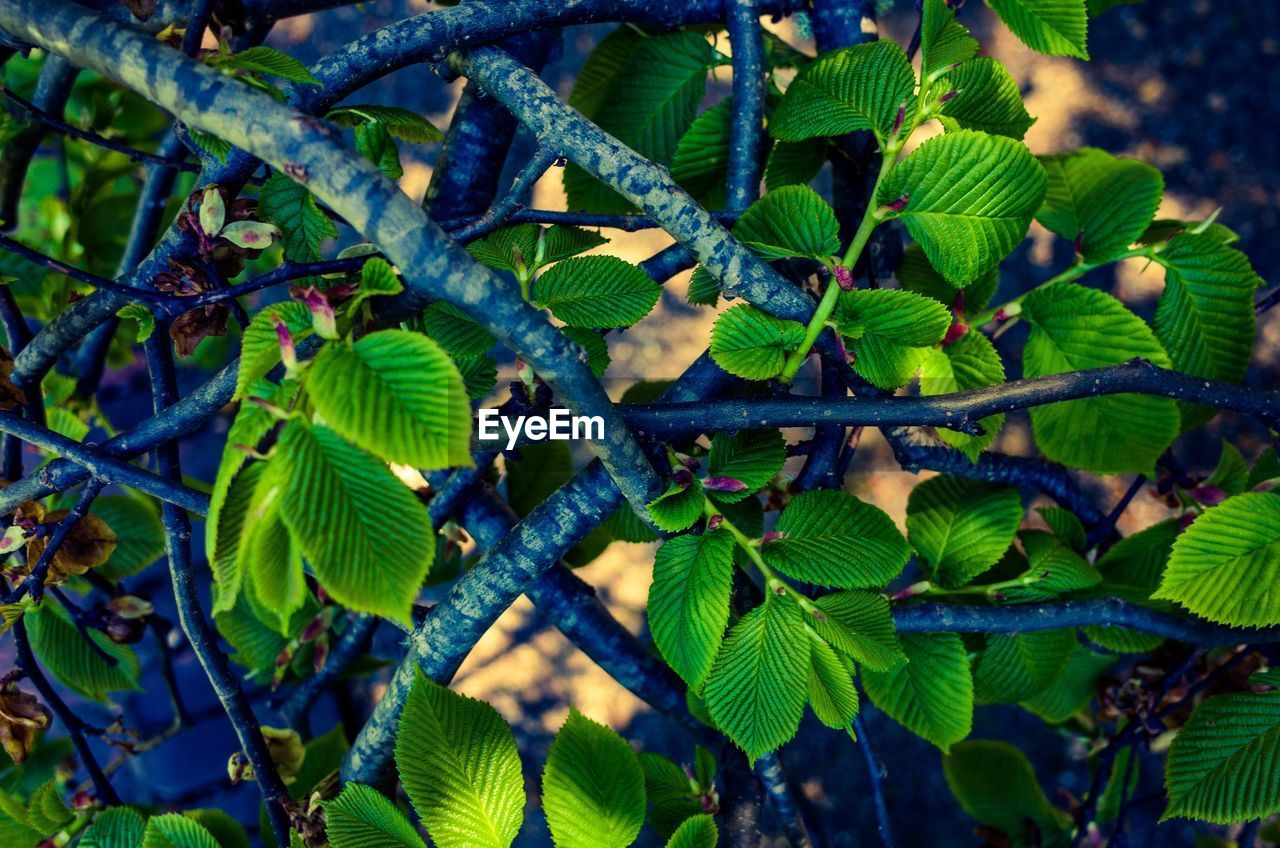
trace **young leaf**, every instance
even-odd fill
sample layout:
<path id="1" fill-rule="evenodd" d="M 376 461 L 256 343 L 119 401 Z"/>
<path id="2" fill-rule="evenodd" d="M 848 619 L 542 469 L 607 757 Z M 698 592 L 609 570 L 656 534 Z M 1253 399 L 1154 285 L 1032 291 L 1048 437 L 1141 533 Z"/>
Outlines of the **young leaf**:
<path id="1" fill-rule="evenodd" d="M 681 137 L 676 147 L 670 175 L 705 208 L 711 209 L 724 207 L 732 107 L 731 98 L 727 98 L 697 117 L 687 131 Z"/>
<path id="2" fill-rule="evenodd" d="M 1042 531 L 1028 530 L 1019 534 L 1027 555 L 1029 567 L 1017 584 L 1000 589 L 1000 597 L 1008 602 L 1021 603 L 1047 601 L 1064 594 L 1090 588 L 1101 582 L 1101 574 L 1079 554 L 1055 536 Z"/>
<path id="3" fill-rule="evenodd" d="M 702 814 L 687 818 L 673 834 L 666 844 L 666 848 L 716 848 L 718 840 L 718 832 L 715 820 L 711 815 Z"/>
<path id="4" fill-rule="evenodd" d="M 567 259 L 555 265 L 540 276 L 534 285 L 533 298 L 536 305 L 549 309 L 558 318 L 573 327 L 597 328 L 630 326 L 645 317 L 657 302 L 662 289 L 651 277 L 638 267 L 612 256 L 590 256 Z"/>
<path id="5" fill-rule="evenodd" d="M 1087 49 L 1087 21 L 1086 0 L 986 0 L 988 4 L 1021 41 L 1033 50 L 1050 55 L 1074 56 L 1086 60 L 1090 58 Z"/>
<path id="6" fill-rule="evenodd" d="M 155 330 L 155 316 L 147 307 L 139 303 L 128 303 L 117 312 L 117 318 L 136 321 L 138 325 L 135 340 L 140 343 L 145 342 Z"/>
<path id="7" fill-rule="evenodd" d="M 710 347 L 711 356 L 719 366 L 730 373 L 751 380 L 766 380 L 778 375 L 784 366 L 787 353 L 799 346 L 804 337 L 806 327 L 798 322 L 775 318 L 748 304 L 739 304 L 722 313 L 713 326 Z"/>
<path id="8" fill-rule="evenodd" d="M 1023 317 L 1034 326 L 1023 353 L 1024 376 L 1033 377 L 1117 364 L 1139 357 L 1168 368 L 1171 362 L 1150 329 L 1114 297 L 1098 290 L 1068 283 L 1060 283 L 1032 291 L 1023 302 Z M 1176 402 L 1168 398 L 1121 394 L 1069 401 L 1031 409 L 1031 417 L 1036 443 L 1048 458 L 1067 465 L 1099 473 L 1148 472 L 1180 431 Z"/>
<path id="9" fill-rule="evenodd" d="M 1197 615 L 1219 623 L 1242 627 L 1262 627 L 1280 624 L 1280 598 L 1262 588 L 1270 586 L 1280 573 L 1280 496 L 1269 492 L 1251 492 L 1232 497 L 1205 511 L 1174 542 L 1168 567 L 1153 598 L 1174 601 Z"/>
<path id="10" fill-rule="evenodd" d="M 198 823 L 213 836 L 221 848 L 252 848 L 244 827 L 227 813 L 219 809 L 197 809 L 184 811 L 184 815 Z"/>
<path id="11" fill-rule="evenodd" d="M 1153 220 L 1162 198 L 1164 186 L 1163 177 L 1157 169 L 1136 160 L 1119 158 L 1096 148 L 1083 148 L 1072 153 L 1040 157 L 1049 178 L 1044 203 L 1035 217 L 1048 229 L 1073 243 L 1086 262 L 1097 263 L 1109 260 L 1139 240 Z"/>
<path id="12" fill-rule="evenodd" d="M 708 465 L 708 478 L 727 478 L 743 482 L 744 488 L 738 492 L 717 491 L 714 496 L 718 503 L 734 503 L 745 499 L 768 484 L 781 470 L 786 457 L 786 442 L 777 430 L 743 430 L 731 436 L 719 432 L 713 436 Z"/>
<path id="13" fill-rule="evenodd" d="M 385 330 L 368 334 L 352 345 L 340 342 L 326 344 L 316 358 L 308 376 L 307 386 L 312 400 L 325 422 L 342 436 L 386 460 L 431 469 L 472 465 L 470 446 L 472 418 L 464 384 L 451 359 L 435 342 L 424 336 L 401 330 Z"/>
<path id="14" fill-rule="evenodd" d="M 944 753 L 970 733 L 973 715 L 973 683 L 965 647 L 959 636 L 952 633 L 935 634 L 902 634 L 902 647 L 909 661 L 886 673 L 863 668 L 862 681 L 867 694 L 874 704 L 903 726 L 940 748 Z"/>
<path id="15" fill-rule="evenodd" d="M 571 257 L 609 241 L 595 232 L 574 227 L 564 226 L 541 227 L 536 224 L 528 223 L 503 228 L 467 245 L 468 252 L 478 261 L 496 270 L 516 271 L 517 259 L 530 268 L 537 257 L 541 238 L 543 255 L 539 267 Z"/>
<path id="16" fill-rule="evenodd" d="M 336 226 L 318 207 L 314 198 L 306 188 L 280 172 L 274 172 L 260 188 L 258 211 L 261 215 L 277 225 L 283 233 L 284 251 L 287 259 L 299 262 L 317 261 L 321 258 L 320 247 L 324 239 L 336 239 L 338 235 Z"/>
<path id="17" fill-rule="evenodd" d="M 216 58 L 218 67 L 236 69 L 273 76 L 286 80 L 319 86 L 320 83 L 300 61 L 274 48 L 259 45 L 246 48 L 232 55 Z"/>
<path id="18" fill-rule="evenodd" d="M 1063 673 L 1076 645 L 1076 638 L 1074 629 L 1067 628 L 1008 635 L 995 633 L 987 637 L 986 647 L 975 662 L 973 671 L 975 698 L 980 703 L 1014 703 L 1032 698 L 1051 684 Z"/>
<path id="19" fill-rule="evenodd" d="M 235 399 L 245 398 L 251 384 L 264 377 L 281 362 L 281 348 L 273 317 L 280 319 L 291 333 L 296 343 L 312 333 L 312 319 L 306 304 L 290 301 L 269 306 L 256 314 L 245 329 L 241 342 L 241 353 L 237 374 Z"/>
<path id="20" fill-rule="evenodd" d="M 1039 784 L 1031 764 L 1022 752 L 1009 743 L 987 740 L 973 740 L 956 744 L 943 760 L 944 777 L 952 793 L 965 811 L 983 825 L 997 830 L 1018 846 L 1056 843 L 1055 835 L 1065 830 L 1065 816 L 1052 806 Z"/>
<path id="21" fill-rule="evenodd" d="M 27 627 L 32 649 L 44 667 L 63 683 L 85 697 L 104 702 L 110 692 L 139 690 L 140 662 L 132 648 L 113 642 L 100 630 L 89 628 L 82 634 L 63 607 L 52 600 L 30 607 L 22 618 Z M 110 664 L 105 657 L 111 657 L 115 664 Z M 90 638 L 97 648 L 88 643 Z"/>
<path id="22" fill-rule="evenodd" d="M 382 173 L 390 180 L 398 180 L 404 173 L 397 145 L 384 125 L 376 121 L 358 125 L 354 133 L 356 150 L 379 168 Z"/>
<path id="23" fill-rule="evenodd" d="M 98 575 L 114 582 L 135 574 L 158 560 L 164 553 L 164 530 L 160 517 L 150 501 L 142 497 L 129 495 L 99 497 L 92 503 L 91 512 L 101 518 L 118 535 L 118 542 L 108 561 L 95 570 Z"/>
<path id="24" fill-rule="evenodd" d="M 497 711 L 486 703 L 453 692 L 419 674 L 403 711 L 396 739 L 395 758 L 403 785 L 433 842 L 439 848 L 506 848 L 512 844 L 522 825 L 525 796 L 521 766 L 514 735 Z"/>
<path id="25" fill-rule="evenodd" d="M 705 496 L 701 482 L 695 479 L 687 487 L 673 482 L 665 492 L 647 505 L 651 518 L 656 526 L 669 532 L 677 532 L 688 529 L 702 517 L 704 510 Z"/>
<path id="26" fill-rule="evenodd" d="M 147 822 L 141 848 L 222 848 L 211 833 L 196 821 L 181 814 L 171 813 L 152 817 Z"/>
<path id="27" fill-rule="evenodd" d="M 966 584 L 996 564 L 1012 544 L 1023 515 L 1020 496 L 1017 489 L 940 475 L 920 483 L 912 489 L 907 506 L 907 527 L 909 541 L 933 569 L 932 580 L 944 588 L 957 588 Z"/>
<path id="28" fill-rule="evenodd" d="M 1225 824 L 1266 817 L 1280 809 L 1280 789 L 1273 780 L 1280 767 L 1280 690 L 1265 692 L 1234 693 L 1210 697 L 1199 704 L 1170 747 L 1166 766 L 1165 781 L 1170 803 L 1161 820 L 1180 817 Z"/>
<path id="29" fill-rule="evenodd" d="M 268 612 L 278 632 L 289 637 L 289 623 L 293 614 L 303 606 L 310 594 L 304 575 L 301 551 L 290 535 L 281 517 L 281 504 L 289 482 L 282 474 L 288 467 L 280 462 L 259 463 L 261 468 L 244 521 L 243 533 L 237 547 L 237 570 L 252 581 L 254 595 Z"/>
<path id="30" fill-rule="evenodd" d="M 935 300 L 908 291 L 884 289 L 841 292 L 835 314 L 840 333 L 853 355 L 854 370 L 879 388 L 892 389 L 909 382 L 937 342 L 942 340 L 951 322 L 949 310 Z"/>
<path id="31" fill-rule="evenodd" d="M 859 706 L 857 694 L 853 681 L 854 668 L 852 662 L 839 655 L 825 641 L 810 632 L 810 663 L 807 689 L 809 702 L 815 714 L 822 723 L 834 729 L 843 729 L 850 726 L 857 714 Z"/>
<path id="32" fill-rule="evenodd" d="M 134 848 L 143 841 L 146 823 L 140 812 L 129 807 L 114 807 L 103 810 L 96 815 L 91 826 L 87 829 L 79 844 L 79 848 Z"/>
<path id="33" fill-rule="evenodd" d="M 669 838 L 684 821 L 701 813 L 703 809 L 696 796 L 689 777 L 681 766 L 661 755 L 650 752 L 640 752 L 638 758 L 645 776 L 645 789 L 647 801 L 651 806 L 649 823 L 661 838 Z"/>
<path id="34" fill-rule="evenodd" d="M 331 429 L 292 421 L 281 434 L 276 461 L 284 463 L 289 486 L 282 507 L 282 516 L 322 585 L 336 600 L 351 609 L 409 623 L 412 604 L 433 559 L 436 546 L 429 515 L 419 499 L 380 461 L 346 442 Z"/>
<path id="35" fill-rule="evenodd" d="M 452 357 L 473 357 L 487 353 L 496 343 L 495 337 L 484 328 L 456 307 L 444 301 L 437 301 L 428 306 L 419 318 L 421 330 Z"/>
<path id="36" fill-rule="evenodd" d="M 1038 694 L 1022 702 L 1021 706 L 1041 717 L 1044 721 L 1055 724 L 1065 722 L 1080 711 L 1093 696 L 1097 678 L 1118 661 L 1115 656 L 1097 653 L 1081 645 L 1077 644 L 1061 675 Z"/>
<path id="37" fill-rule="evenodd" d="M 713 530 L 700 535 L 683 535 L 666 541 L 655 555 L 653 579 L 649 592 L 648 610 L 650 627 L 656 644 L 665 660 L 692 689 L 698 689 L 710 671 L 720 646 L 729 615 L 729 603 L 733 572 L 734 539 L 726 530 Z"/>
<path id="38" fill-rule="evenodd" d="M 990 339 L 981 333 L 970 332 L 953 343 L 933 349 L 920 368 L 920 394 L 926 396 L 951 393 L 986 386 L 1001 385 L 1005 380 L 1004 366 Z M 946 444 L 961 451 L 973 462 L 977 462 L 978 456 L 995 440 L 1005 421 L 1003 412 L 982 419 L 978 422 L 984 429 L 984 435 L 973 436 L 944 428 L 935 428 L 935 435 Z"/>
<path id="39" fill-rule="evenodd" d="M 905 52 L 893 40 L 881 40 L 848 48 L 825 55 L 807 67 L 790 85 L 771 119 L 770 134 L 783 141 L 799 141 L 817 136 L 837 136 L 859 130 L 872 130 L 881 141 L 891 132 L 900 108 L 910 115 L 915 109 L 915 76 Z"/>
<path id="40" fill-rule="evenodd" d="M 884 207 L 892 207 L 938 271 L 952 284 L 962 289 L 995 267 L 1023 238 L 1033 216 L 1043 200 L 1046 178 L 1043 169 L 1022 143 L 1009 138 L 968 131 L 957 131 L 930 139 L 890 171 L 880 188 L 876 201 Z"/>
<path id="41" fill-rule="evenodd" d="M 398 107 L 375 104 L 358 104 L 340 107 L 329 112 L 325 117 L 340 126 L 355 127 L 369 123 L 377 123 L 395 138 L 413 143 L 429 143 L 443 140 L 443 133 L 418 113 Z"/>
<path id="42" fill-rule="evenodd" d="M 733 226 L 733 234 L 745 246 L 765 259 L 777 259 L 796 256 L 825 260 L 840 250 L 839 227 L 834 211 L 816 191 L 806 185 L 793 185 L 771 191 L 749 207 Z"/>
<path id="43" fill-rule="evenodd" d="M 376 790 L 359 784 L 348 783 L 336 798 L 322 802 L 325 813 L 327 836 L 332 848 L 426 848 L 425 844 L 404 814 L 388 799 Z"/>
<path id="44" fill-rule="evenodd" d="M 772 192 L 789 185 L 806 185 L 818 175 L 827 159 L 828 141 L 822 137 L 796 142 L 779 141 L 773 147 L 768 157 L 765 169 L 765 180 L 767 188 Z"/>
<path id="45" fill-rule="evenodd" d="M 785 507 L 776 525 L 780 537 L 761 548 L 765 559 L 773 567 L 793 578 L 817 585 L 845 588 L 879 588 L 898 575 L 910 555 L 910 548 L 890 517 L 880 510 L 843 491 L 813 491 L 799 494 Z"/>
<path id="46" fill-rule="evenodd" d="M 844 591 L 821 596 L 813 602 L 824 613 L 825 619 L 815 617 L 811 624 L 817 632 L 831 647 L 870 669 L 878 671 L 889 671 L 906 661 L 892 621 L 887 598 L 880 593 L 865 591 Z"/>
<path id="47" fill-rule="evenodd" d="M 792 738 L 797 731 L 807 696 L 810 642 L 800 608 L 787 597 L 769 594 L 761 605 L 752 610 L 734 625 L 717 656 L 703 691 L 707 709 L 718 727 L 745 752 L 752 763 L 762 755 L 774 750 Z"/>
<path id="48" fill-rule="evenodd" d="M 940 81 L 935 90 L 940 94 L 951 91 L 957 92 L 951 99 L 943 103 L 939 112 L 941 122 L 949 130 L 968 129 L 1022 140 L 1026 132 L 1035 121 L 1027 112 L 1018 86 L 1003 65 L 995 59 L 980 57 L 963 62 Z"/>
<path id="49" fill-rule="evenodd" d="M 970 59 L 976 55 L 979 46 L 977 41 L 970 36 L 967 28 L 957 22 L 955 12 L 945 0 L 925 0 L 921 12 L 920 46 L 922 58 L 922 75 L 927 79 L 932 79 L 952 66 Z"/>
<path id="50" fill-rule="evenodd" d="M 634 753 L 626 741 L 609 728 L 593 721 L 571 708 L 569 716 L 551 745 L 542 779 L 543 807 L 556 848 L 625 848 L 634 840 L 644 822 L 645 806 L 644 774 Z"/>

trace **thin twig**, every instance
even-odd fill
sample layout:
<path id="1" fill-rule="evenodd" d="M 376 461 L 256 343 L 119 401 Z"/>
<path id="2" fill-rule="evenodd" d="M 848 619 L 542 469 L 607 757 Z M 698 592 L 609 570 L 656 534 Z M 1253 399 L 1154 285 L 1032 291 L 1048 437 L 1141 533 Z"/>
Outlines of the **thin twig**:
<path id="1" fill-rule="evenodd" d="M 861 715 L 854 717 L 853 727 L 857 737 L 858 745 L 862 750 L 868 773 L 869 784 L 882 848 L 895 848 L 883 785 L 885 776 L 883 767 L 877 758 L 872 747 L 869 733 L 866 724 Z"/>

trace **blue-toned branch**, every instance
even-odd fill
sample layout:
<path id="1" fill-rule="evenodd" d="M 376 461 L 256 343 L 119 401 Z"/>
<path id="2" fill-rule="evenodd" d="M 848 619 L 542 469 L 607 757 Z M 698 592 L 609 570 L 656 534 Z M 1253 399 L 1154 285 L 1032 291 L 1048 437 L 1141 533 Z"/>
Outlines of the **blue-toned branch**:
<path id="1" fill-rule="evenodd" d="M 758 0 L 725 0 L 726 20 L 732 53 L 733 78 L 732 83 L 733 114 L 730 125 L 727 188 L 727 208 L 740 213 L 758 198 L 761 179 L 761 150 L 765 89 L 763 43 L 759 19 L 760 11 Z"/>

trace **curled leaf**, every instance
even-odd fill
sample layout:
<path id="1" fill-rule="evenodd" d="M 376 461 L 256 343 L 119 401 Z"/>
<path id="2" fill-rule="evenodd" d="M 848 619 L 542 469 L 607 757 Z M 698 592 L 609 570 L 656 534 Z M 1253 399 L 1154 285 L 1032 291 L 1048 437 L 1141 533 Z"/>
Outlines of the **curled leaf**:
<path id="1" fill-rule="evenodd" d="M 50 564 L 46 582 L 52 584 L 62 583 L 70 576 L 82 574 L 107 562 L 118 542 L 117 536 L 103 520 L 90 512 L 75 523 L 56 551 Z M 33 567 L 44 552 L 48 539 L 44 535 L 29 539 L 26 555 L 29 567 Z M 67 516 L 69 510 L 57 510 L 46 515 L 47 523 L 56 523 Z"/>
<path id="2" fill-rule="evenodd" d="M 38 731 L 46 729 L 51 722 L 51 713 L 35 696 L 21 691 L 11 682 L 0 688 L 0 744 L 9 755 L 15 764 L 21 764 L 28 756 Z"/>

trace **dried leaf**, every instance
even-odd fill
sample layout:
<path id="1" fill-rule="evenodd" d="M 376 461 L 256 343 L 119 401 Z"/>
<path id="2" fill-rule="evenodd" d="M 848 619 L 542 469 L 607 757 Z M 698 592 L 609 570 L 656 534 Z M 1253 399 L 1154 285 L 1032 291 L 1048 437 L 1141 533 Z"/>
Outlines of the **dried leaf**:
<path id="1" fill-rule="evenodd" d="M 34 742 L 36 733 L 47 728 L 51 720 L 51 713 L 35 696 L 21 691 L 13 683 L 0 687 L 0 744 L 16 764 L 21 764 L 27 757 Z"/>

